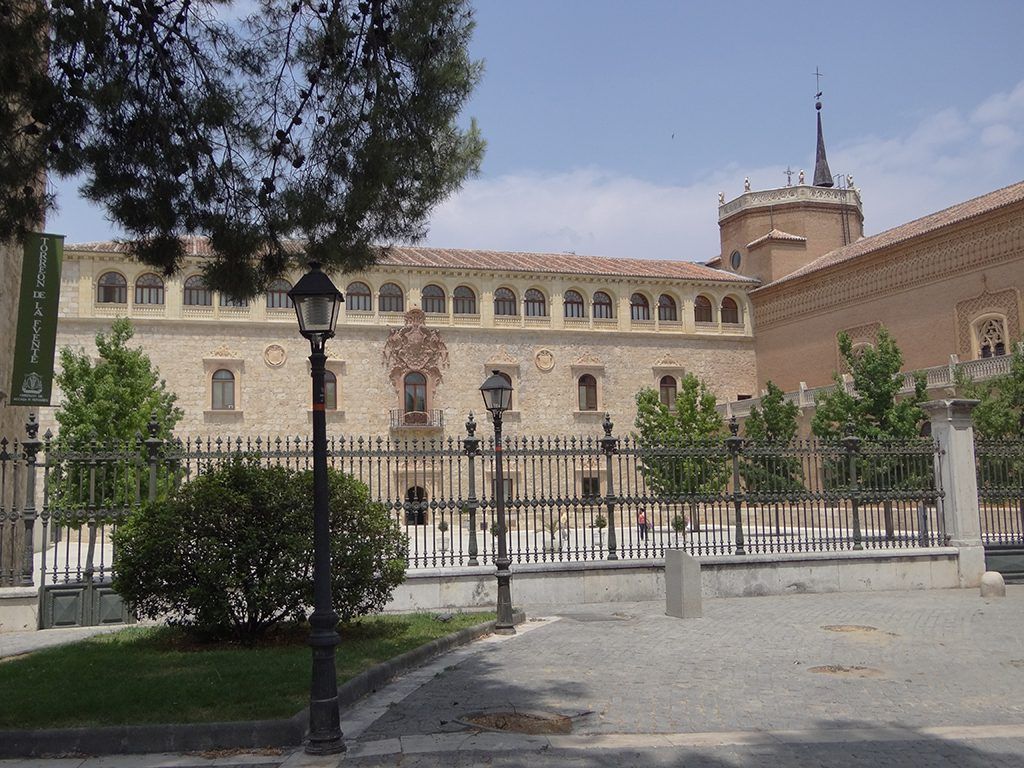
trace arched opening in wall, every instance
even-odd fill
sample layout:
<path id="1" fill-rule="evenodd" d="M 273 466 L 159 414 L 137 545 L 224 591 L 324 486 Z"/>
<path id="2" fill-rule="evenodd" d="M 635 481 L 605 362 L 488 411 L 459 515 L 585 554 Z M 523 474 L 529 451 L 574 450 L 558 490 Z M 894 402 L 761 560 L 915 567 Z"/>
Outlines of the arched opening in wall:
<path id="1" fill-rule="evenodd" d="M 694 321 L 700 323 L 709 323 L 713 322 L 713 311 L 711 301 L 706 296 L 698 295 L 694 302 Z"/>
<path id="2" fill-rule="evenodd" d="M 677 305 L 674 299 L 670 296 L 666 294 L 662 294 L 659 298 L 658 303 L 658 314 L 660 322 L 675 322 L 678 320 Z"/>
<path id="3" fill-rule="evenodd" d="M 380 312 L 404 312 L 404 294 L 400 286 L 394 283 L 389 282 L 382 285 L 379 292 L 378 304 Z"/>
<path id="4" fill-rule="evenodd" d="M 611 298 L 606 292 L 598 291 L 593 294 L 593 319 L 614 319 L 613 305 Z"/>
<path id="5" fill-rule="evenodd" d="M 426 404 L 426 376 L 417 370 L 406 374 L 403 380 L 403 392 L 404 396 L 403 407 L 406 423 L 410 423 L 410 414 L 425 414 L 427 409 Z"/>
<path id="6" fill-rule="evenodd" d="M 324 402 L 325 410 L 332 411 L 337 410 L 338 404 L 337 378 L 334 372 L 329 370 L 325 370 L 324 375 Z"/>
<path id="7" fill-rule="evenodd" d="M 127 304 L 127 282 L 124 276 L 117 272 L 110 271 L 101 275 L 97 282 L 97 303 L 108 303 Z"/>
<path id="8" fill-rule="evenodd" d="M 349 284 L 346 290 L 345 301 L 346 312 L 350 312 L 357 311 L 368 312 L 372 311 L 372 294 L 370 288 L 366 283 L 360 281 L 356 281 Z"/>
<path id="9" fill-rule="evenodd" d="M 165 302 L 165 292 L 163 280 L 157 275 L 153 273 L 146 273 L 136 278 L 135 289 L 135 305 L 163 305 Z"/>
<path id="10" fill-rule="evenodd" d="M 670 409 L 674 409 L 677 396 L 677 383 L 675 377 L 667 375 L 661 378 L 659 384 L 659 398 L 661 403 Z"/>
<path id="11" fill-rule="evenodd" d="M 426 492 L 424 488 L 417 485 L 408 488 L 406 493 L 404 506 L 405 514 L 405 521 L 407 525 L 425 525 L 427 522 L 428 512 L 427 514 L 428 505 Z"/>
<path id="12" fill-rule="evenodd" d="M 226 369 L 219 369 L 213 373 L 211 385 L 211 404 L 212 410 L 235 410 L 235 378 L 233 373 Z"/>
<path id="13" fill-rule="evenodd" d="M 288 294 L 292 287 L 288 281 L 283 279 L 276 279 L 269 285 L 266 297 L 266 307 L 269 309 L 290 309 L 294 307 L 293 303 Z"/>
<path id="14" fill-rule="evenodd" d="M 1007 348 L 1006 339 L 1005 322 L 1003 318 L 990 317 L 979 322 L 976 326 L 976 331 L 978 355 L 981 359 L 1005 355 Z"/>
<path id="15" fill-rule="evenodd" d="M 526 317 L 547 317 L 546 297 L 540 290 L 534 289 L 528 289 L 524 295 L 524 313 Z"/>
<path id="16" fill-rule="evenodd" d="M 586 307 L 582 295 L 578 292 L 574 290 L 568 290 L 563 294 L 564 317 L 569 318 L 577 318 L 581 319 L 586 317 Z"/>
<path id="17" fill-rule="evenodd" d="M 433 283 L 422 288 L 421 299 L 422 308 L 425 313 L 438 314 L 446 314 L 446 295 L 443 288 Z"/>
<path id="18" fill-rule="evenodd" d="M 494 293 L 494 314 L 497 316 L 516 316 L 518 312 L 517 302 L 515 293 L 511 290 L 507 288 L 497 288 Z"/>
<path id="19" fill-rule="evenodd" d="M 633 293 L 630 299 L 631 319 L 635 321 L 649 321 L 651 318 L 650 307 L 647 297 L 640 293 Z"/>
<path id="20" fill-rule="evenodd" d="M 212 293 L 206 286 L 201 276 L 197 275 L 193 275 L 185 280 L 183 294 L 183 301 L 186 306 L 212 306 Z"/>
<path id="21" fill-rule="evenodd" d="M 478 315 L 477 303 L 477 299 L 475 291 L 467 286 L 458 286 L 453 293 L 453 312 L 457 315 Z"/>
<path id="22" fill-rule="evenodd" d="M 721 311 L 722 324 L 740 324 L 740 315 L 738 306 L 736 301 L 730 297 L 727 297 L 722 300 Z"/>

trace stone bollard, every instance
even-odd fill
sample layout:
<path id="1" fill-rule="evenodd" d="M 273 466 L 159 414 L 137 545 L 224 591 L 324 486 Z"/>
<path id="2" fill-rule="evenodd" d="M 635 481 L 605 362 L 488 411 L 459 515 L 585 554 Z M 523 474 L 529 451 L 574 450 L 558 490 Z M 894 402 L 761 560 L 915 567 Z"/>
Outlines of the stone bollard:
<path id="1" fill-rule="evenodd" d="M 665 551 L 666 615 L 678 618 L 698 618 L 702 616 L 701 570 L 699 561 L 682 550 L 670 549 Z"/>
<path id="2" fill-rule="evenodd" d="M 980 593 L 981 597 L 1005 597 L 1006 591 L 1004 579 L 1001 573 L 994 571 L 985 571 L 981 579 Z"/>

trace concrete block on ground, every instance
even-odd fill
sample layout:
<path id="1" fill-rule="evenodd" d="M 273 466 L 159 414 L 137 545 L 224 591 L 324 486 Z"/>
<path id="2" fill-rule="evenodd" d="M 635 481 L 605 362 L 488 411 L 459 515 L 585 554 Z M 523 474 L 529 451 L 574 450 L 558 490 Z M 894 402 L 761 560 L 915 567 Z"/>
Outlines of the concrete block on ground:
<path id="1" fill-rule="evenodd" d="M 1001 573 L 994 571 L 987 571 L 983 573 L 981 580 L 980 589 L 981 597 L 1005 597 L 1006 593 L 1006 589 L 1004 579 Z"/>
<path id="2" fill-rule="evenodd" d="M 670 549 L 665 551 L 665 577 L 666 615 L 678 618 L 698 618 L 702 616 L 701 571 L 700 561 L 682 550 Z"/>

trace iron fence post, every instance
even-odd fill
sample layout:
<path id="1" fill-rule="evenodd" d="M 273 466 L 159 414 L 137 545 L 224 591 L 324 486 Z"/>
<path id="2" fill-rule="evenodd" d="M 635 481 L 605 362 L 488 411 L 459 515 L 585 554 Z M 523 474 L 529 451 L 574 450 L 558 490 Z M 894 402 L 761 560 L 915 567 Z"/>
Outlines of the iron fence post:
<path id="1" fill-rule="evenodd" d="M 476 514 L 478 507 L 478 500 L 476 496 L 475 477 L 475 458 L 480 455 L 480 438 L 475 436 L 475 432 L 477 425 L 471 411 L 465 425 L 467 432 L 467 436 L 463 441 L 463 449 L 468 458 L 468 498 L 465 506 L 469 513 L 469 519 L 468 566 L 475 566 L 479 565 L 477 556 L 478 552 L 476 533 Z"/>
<path id="2" fill-rule="evenodd" d="M 742 502 L 744 497 L 740 485 L 739 462 L 739 455 L 743 447 L 744 439 L 738 436 L 739 426 L 734 414 L 729 422 L 730 437 L 726 438 L 725 442 L 731 458 L 733 486 L 732 495 L 734 510 L 735 540 L 734 553 L 741 556 L 746 554 L 742 521 Z"/>
<path id="3" fill-rule="evenodd" d="M 857 455 L 862 441 L 854 433 L 854 422 L 847 422 L 844 427 L 845 434 L 841 442 L 848 455 L 848 465 L 850 476 L 850 493 L 853 523 L 853 532 L 854 550 L 862 550 L 863 546 L 860 519 L 860 496 L 857 473 Z"/>
<path id="4" fill-rule="evenodd" d="M 22 442 L 26 468 L 25 501 L 22 512 L 24 527 L 24 535 L 20 581 L 22 586 L 32 586 L 34 582 L 33 540 L 37 513 L 35 504 L 37 455 L 43 442 L 37 437 L 39 426 L 36 414 L 31 412 L 25 425 L 27 436 Z"/>
<path id="5" fill-rule="evenodd" d="M 147 427 L 149 436 L 145 441 L 148 460 L 148 502 L 156 502 L 157 494 L 158 459 L 163 441 L 158 436 L 159 427 L 155 410 L 151 415 Z"/>
<path id="6" fill-rule="evenodd" d="M 605 456 L 607 482 L 606 505 L 608 520 L 608 560 L 618 560 L 615 516 L 616 500 L 615 493 L 612 456 L 617 452 L 618 440 L 612 436 L 613 423 L 610 419 L 610 415 L 606 412 L 602 425 L 604 435 L 601 439 L 601 449 Z"/>

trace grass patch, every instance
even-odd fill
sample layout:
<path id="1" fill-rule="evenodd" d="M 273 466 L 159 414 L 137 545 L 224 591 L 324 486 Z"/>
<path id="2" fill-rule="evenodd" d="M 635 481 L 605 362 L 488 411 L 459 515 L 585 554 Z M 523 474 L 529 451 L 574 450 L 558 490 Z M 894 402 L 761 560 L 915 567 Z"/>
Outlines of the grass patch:
<path id="1" fill-rule="evenodd" d="M 18 705 L 0 708 L 0 730 L 153 723 L 189 723 L 288 718 L 307 705 L 311 673 L 311 652 L 306 644 L 307 626 L 285 626 L 252 648 L 226 643 L 200 645 L 179 629 L 162 627 L 134 627 L 63 646 L 41 650 L 0 663 L 0 689 L 3 701 Z M 341 639 L 335 658 L 340 683 L 370 667 L 450 633 L 494 618 L 494 614 L 461 613 L 442 623 L 434 614 L 389 615 L 366 618 L 339 628 Z"/>

